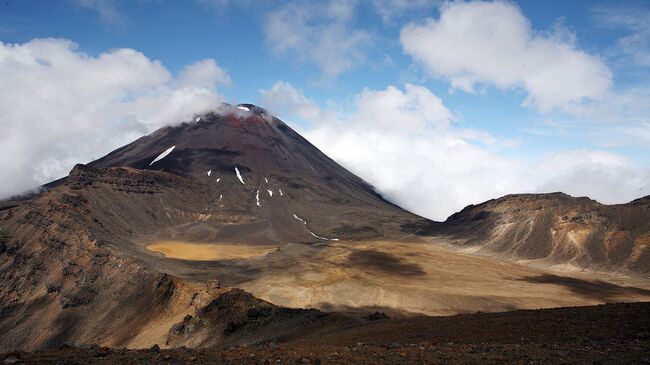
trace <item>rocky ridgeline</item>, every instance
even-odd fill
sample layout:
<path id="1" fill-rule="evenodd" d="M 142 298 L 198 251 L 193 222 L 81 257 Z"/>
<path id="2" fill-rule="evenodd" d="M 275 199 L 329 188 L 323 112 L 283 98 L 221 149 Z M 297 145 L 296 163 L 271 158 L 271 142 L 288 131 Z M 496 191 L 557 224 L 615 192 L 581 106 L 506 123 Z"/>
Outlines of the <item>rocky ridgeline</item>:
<path id="1" fill-rule="evenodd" d="M 296 331 L 306 324 L 317 322 L 324 322 L 328 319 L 329 315 L 314 309 L 296 309 L 279 307 L 255 297 L 251 294 L 239 289 L 232 289 L 217 297 L 199 310 L 194 316 L 190 315 L 185 316 L 182 321 L 172 326 L 170 330 L 168 339 L 165 345 L 169 347 L 175 347 L 192 342 L 193 338 L 201 342 L 205 341 L 217 343 L 216 338 L 223 337 L 220 344 L 235 342 L 243 337 L 250 336 L 269 328 L 279 328 L 286 327 L 287 323 L 291 323 L 290 332 Z"/>
<path id="2" fill-rule="evenodd" d="M 471 205 L 449 217 L 445 222 L 407 228 L 419 234 L 443 234 L 453 237 L 459 245 L 483 252 L 497 253 L 513 259 L 536 260 L 546 264 L 569 264 L 579 268 L 633 272 L 639 274 L 650 274 L 650 197 L 645 197 L 626 204 L 606 205 L 585 197 L 574 197 L 561 193 L 545 194 L 525 194 L 509 195 L 477 205 Z"/>
<path id="3" fill-rule="evenodd" d="M 82 164 L 77 164 L 71 171 L 66 183 L 72 190 L 80 190 L 88 186 L 95 184 L 106 184 L 112 187 L 116 191 L 145 194 L 154 194 L 160 192 L 159 185 L 168 186 L 170 181 L 169 177 L 158 174 L 145 174 L 129 168 L 106 168 L 98 169 Z"/>

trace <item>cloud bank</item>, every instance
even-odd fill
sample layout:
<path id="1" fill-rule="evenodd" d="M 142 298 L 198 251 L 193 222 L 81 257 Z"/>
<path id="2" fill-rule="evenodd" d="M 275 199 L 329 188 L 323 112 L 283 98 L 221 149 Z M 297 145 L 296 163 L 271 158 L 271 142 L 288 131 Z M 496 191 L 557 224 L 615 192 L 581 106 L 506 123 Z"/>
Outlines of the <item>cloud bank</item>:
<path id="1" fill-rule="evenodd" d="M 38 39 L 22 44 L 0 43 L 0 118 L 2 122 L 0 133 L 0 168 L 4 176 L 0 185 L 0 197 L 10 196 L 66 175 L 75 163 L 87 162 L 162 126 L 189 119 L 193 114 L 219 106 L 223 99 L 215 89 L 220 85 L 229 82 L 228 74 L 211 59 L 199 61 L 186 67 L 175 77 L 158 61 L 152 60 L 132 49 L 116 49 L 94 56 L 79 51 L 77 45 L 66 39 Z"/>
<path id="2" fill-rule="evenodd" d="M 288 120 L 302 120 L 312 124 L 299 131 L 320 149 L 334 159 L 375 186 L 385 197 L 407 209 L 430 218 L 441 220 L 469 204 L 477 203 L 511 193 L 562 191 L 575 196 L 587 195 L 604 203 L 622 203 L 650 193 L 650 170 L 637 170 L 632 162 L 620 155 L 598 150 L 573 150 L 557 151 L 533 160 L 510 157 L 516 144 L 491 135 L 485 131 L 463 128 L 452 111 L 447 108 L 439 97 L 423 86 L 407 84 L 402 87 L 390 86 L 380 90 L 365 89 L 355 96 L 351 112 L 344 114 L 331 110 L 314 111 L 315 104 L 289 83 L 277 82 L 272 88 L 261 90 L 262 99 L 271 110 L 284 110 L 286 114 L 280 115 Z M 304 112 L 303 105 L 309 105 L 309 113 Z"/>
<path id="3" fill-rule="evenodd" d="M 573 35 L 559 23 L 552 30 L 542 33 L 533 31 L 528 20 L 514 3 L 502 1 L 478 2 L 450 2 L 440 7 L 440 15 L 438 19 L 429 18 L 425 22 L 408 24 L 402 29 L 400 39 L 405 52 L 423 65 L 431 75 L 449 80 L 452 88 L 473 92 L 477 84 L 491 85 L 501 89 L 514 88 L 525 90 L 527 96 L 523 104 L 534 107 L 541 111 L 549 111 L 557 108 L 562 109 L 570 104 L 602 96 L 612 84 L 612 73 L 601 59 L 578 49 Z"/>

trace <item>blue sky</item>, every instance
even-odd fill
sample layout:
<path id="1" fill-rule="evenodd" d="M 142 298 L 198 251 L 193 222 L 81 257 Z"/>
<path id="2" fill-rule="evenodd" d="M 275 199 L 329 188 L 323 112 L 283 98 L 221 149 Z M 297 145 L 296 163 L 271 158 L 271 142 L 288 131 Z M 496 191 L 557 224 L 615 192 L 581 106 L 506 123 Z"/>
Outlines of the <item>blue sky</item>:
<path id="1" fill-rule="evenodd" d="M 0 40 L 5 47 L 0 62 L 9 83 L 26 95 L 36 95 L 25 108 L 50 107 L 54 100 L 35 92 L 37 82 L 29 83 L 32 61 L 18 67 L 8 62 L 23 44 L 34 55 L 47 45 L 30 43 L 37 39 L 52 38 L 67 42 L 55 51 L 75 58 L 76 64 L 90 66 L 82 78 L 95 80 L 109 64 L 101 55 L 114 55 L 117 49 L 130 49 L 138 54 L 120 55 L 147 62 L 144 70 L 120 60 L 120 73 L 149 74 L 137 85 L 111 83 L 111 89 L 97 95 L 122 95 L 98 103 L 94 110 L 129 110 L 94 120 L 103 128 L 88 128 L 82 113 L 74 114 L 84 139 L 103 142 L 55 150 L 44 147 L 21 162 L 0 162 L 20 176 L 5 195 L 66 173 L 73 162 L 99 156 L 138 135 L 173 121 L 170 116 L 182 116 L 175 111 L 162 118 L 145 106 L 170 104 L 165 98 L 182 101 L 185 114 L 198 113 L 215 101 L 256 102 L 275 112 L 345 166 L 367 179 L 388 197 L 420 213 L 440 219 L 465 205 L 507 193 L 561 190 L 613 204 L 648 194 L 650 172 L 650 2 L 581 1 L 459 2 L 384 0 L 294 2 L 209 0 L 183 1 L 70 0 L 66 1 L 3 0 L 0 6 Z M 365 133 L 404 137 L 392 143 L 404 143 L 401 161 L 419 161 L 405 182 L 399 164 L 385 165 L 396 152 L 358 141 Z M 29 121 L 8 121 L 9 115 L 25 115 L 13 96 L 0 97 L 0 107 L 6 112 L 2 123 L 19 132 L 3 136 L 16 142 L 33 128 Z M 42 123 L 48 128 L 68 123 L 79 99 L 76 93 L 87 95 L 92 85 L 70 91 L 68 100 L 57 96 L 56 103 L 71 103 Z M 54 68 L 46 72 L 54 90 L 74 76 Z M 434 156 L 443 153 L 467 157 L 448 164 Z M 50 146 L 52 138 L 67 138 L 50 133 L 35 142 Z M 207 83 L 183 76 L 188 67 Z M 390 124 L 376 123 L 382 115 L 396 115 Z M 416 187 L 432 197 L 424 202 L 412 189 Z M 48 157 L 47 167 L 27 168 Z M 399 110 L 413 113 L 414 117 L 402 120 Z M 1 152 L 22 153 L 16 146 Z M 158 89 L 154 97 L 142 88 Z M 53 52 L 43 52 L 46 63 Z M 210 63 L 191 68 L 204 59 Z M 441 108 L 427 109 L 439 101 Z M 468 178 L 482 183 L 466 184 Z"/>

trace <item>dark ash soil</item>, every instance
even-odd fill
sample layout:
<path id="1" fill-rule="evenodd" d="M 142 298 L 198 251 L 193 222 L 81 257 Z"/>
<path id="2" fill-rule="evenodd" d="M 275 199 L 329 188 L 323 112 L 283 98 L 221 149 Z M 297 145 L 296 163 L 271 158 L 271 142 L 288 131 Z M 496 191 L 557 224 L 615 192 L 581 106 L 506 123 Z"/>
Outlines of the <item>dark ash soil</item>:
<path id="1" fill-rule="evenodd" d="M 227 348 L 197 349 L 182 348 L 163 350 L 156 348 L 136 350 L 102 348 L 97 346 L 67 347 L 28 353 L 13 353 L 0 355 L 4 363 L 37 364 L 381 364 L 388 363 L 411 364 L 505 364 L 637 364 L 650 363 L 650 303 L 608 304 L 599 306 L 472 314 L 447 317 L 428 317 L 341 322 L 336 326 L 327 326 L 301 334 L 299 338 L 290 338 L 277 342 Z"/>

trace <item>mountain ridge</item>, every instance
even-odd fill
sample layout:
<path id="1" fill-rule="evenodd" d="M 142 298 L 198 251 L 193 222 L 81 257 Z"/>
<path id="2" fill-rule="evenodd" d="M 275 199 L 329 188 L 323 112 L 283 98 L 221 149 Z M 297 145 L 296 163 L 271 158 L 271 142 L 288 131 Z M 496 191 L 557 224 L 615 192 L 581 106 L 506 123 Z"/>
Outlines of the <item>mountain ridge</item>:
<path id="1" fill-rule="evenodd" d="M 444 223 L 428 226 L 427 234 L 447 234 L 457 239 L 457 244 L 474 252 L 496 253 L 510 259 L 533 260 L 548 264 L 570 264 L 578 268 L 586 268 L 629 271 L 644 275 L 650 274 L 650 196 L 643 197 L 624 204 L 603 204 L 587 197 L 575 197 L 562 193 L 544 194 L 512 194 L 475 205 L 471 205 L 452 215 Z"/>

